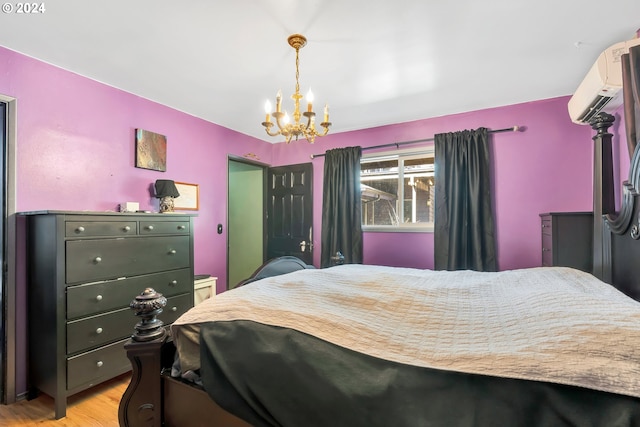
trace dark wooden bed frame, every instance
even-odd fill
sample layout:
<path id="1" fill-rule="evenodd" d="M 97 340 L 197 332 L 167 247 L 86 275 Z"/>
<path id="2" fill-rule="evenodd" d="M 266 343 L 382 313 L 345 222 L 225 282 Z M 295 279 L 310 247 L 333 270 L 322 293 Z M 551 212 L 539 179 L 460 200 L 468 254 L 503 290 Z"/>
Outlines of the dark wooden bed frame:
<path id="1" fill-rule="evenodd" d="M 243 427 L 250 425 L 226 411 L 216 404 L 204 390 L 169 376 L 175 350 L 162 325 L 154 318 L 161 307 L 153 290 L 148 290 L 136 298 L 132 305 L 141 319 L 131 340 L 125 347 L 133 368 L 132 379 L 120 403 L 119 412 L 120 426 L 132 427 L 145 426 L 171 426 L 175 427 L 210 426 Z M 612 136 L 608 131 L 614 120 L 613 116 L 603 113 L 590 123 L 597 134 L 593 137 L 595 150 L 594 173 L 594 275 L 604 281 L 612 284 L 633 298 L 640 300 L 640 271 L 637 266 L 640 255 L 640 224 L 639 220 L 640 206 L 640 152 L 635 150 L 632 157 L 629 178 L 623 185 L 624 192 L 620 213 L 615 215 L 612 152 Z"/>
<path id="2" fill-rule="evenodd" d="M 133 369 L 131 382 L 124 394 L 119 407 L 119 426 L 163 426 L 186 427 L 207 426 L 246 427 L 251 425 L 224 410 L 211 399 L 204 389 L 186 381 L 171 377 L 170 373 L 176 350 L 163 324 L 156 318 L 166 303 L 166 298 L 149 288 L 132 300 L 131 307 L 140 319 L 135 328 L 135 333 L 125 347 Z M 283 256 L 265 262 L 248 278 L 238 283 L 235 287 L 243 286 L 257 280 L 298 270 L 316 268 L 293 256 Z"/>

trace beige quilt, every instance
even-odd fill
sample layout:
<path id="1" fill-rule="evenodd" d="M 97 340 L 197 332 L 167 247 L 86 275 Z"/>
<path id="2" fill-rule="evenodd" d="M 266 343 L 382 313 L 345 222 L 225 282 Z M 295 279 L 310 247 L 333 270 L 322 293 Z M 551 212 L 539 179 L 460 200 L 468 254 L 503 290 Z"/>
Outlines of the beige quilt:
<path id="1" fill-rule="evenodd" d="M 488 273 L 465 271 L 449 272 L 365 265 L 346 265 L 325 269 L 303 270 L 262 280 L 216 296 L 198 305 L 179 318 L 171 328 L 178 349 L 183 370 L 199 368 L 198 323 L 219 320 L 247 320 L 294 329 L 344 347 L 376 357 L 410 365 L 504 377 L 552 382 L 640 397 L 640 304 L 589 274 L 568 268 L 537 268 Z"/>

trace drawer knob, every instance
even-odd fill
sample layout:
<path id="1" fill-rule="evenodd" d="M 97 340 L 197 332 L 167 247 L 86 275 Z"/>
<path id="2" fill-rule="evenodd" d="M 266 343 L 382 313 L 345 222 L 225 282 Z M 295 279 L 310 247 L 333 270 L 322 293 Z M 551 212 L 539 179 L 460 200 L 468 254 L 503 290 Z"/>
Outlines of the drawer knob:
<path id="1" fill-rule="evenodd" d="M 171 281 L 170 285 L 173 286 L 177 285 L 178 284 L 177 280 L 172 280 L 174 281 Z"/>
<path id="2" fill-rule="evenodd" d="M 177 308 L 178 307 L 175 306 L 171 307 L 171 311 L 174 312 L 178 311 L 177 310 Z"/>
<path id="3" fill-rule="evenodd" d="M 85 231 L 85 228 L 82 226 L 80 226 L 76 228 L 76 232 L 81 233 Z"/>
<path id="4" fill-rule="evenodd" d="M 176 228 L 179 230 L 185 230 L 186 228 L 186 226 L 184 225 L 180 225 Z"/>
<path id="5" fill-rule="evenodd" d="M 101 301 L 103 298 L 103 296 L 101 295 L 97 295 L 96 298 L 97 301 Z"/>
<path id="6" fill-rule="evenodd" d="M 150 225 L 148 226 L 147 227 L 148 230 L 153 230 L 154 228 L 154 226 L 152 225 Z"/>
<path id="7" fill-rule="evenodd" d="M 543 252 L 547 252 L 551 250 L 547 248 L 543 248 L 542 250 Z"/>
<path id="8" fill-rule="evenodd" d="M 103 332 L 103 328 L 100 328 L 100 327 L 96 329 L 96 333 L 99 334 L 101 334 Z"/>
<path id="9" fill-rule="evenodd" d="M 126 232 L 130 231 L 131 229 L 131 227 L 127 225 L 128 226 L 126 226 L 122 229 Z"/>
<path id="10" fill-rule="evenodd" d="M 98 361 L 96 364 L 97 367 L 99 368 L 103 366 L 103 362 L 102 361 Z"/>
<path id="11" fill-rule="evenodd" d="M 172 255 L 177 253 L 178 252 L 174 249 L 173 249 L 169 251 L 169 255 L 170 254 Z"/>
<path id="12" fill-rule="evenodd" d="M 102 260 L 102 258 L 98 256 L 99 257 L 95 257 L 94 262 L 96 263 L 100 263 Z"/>

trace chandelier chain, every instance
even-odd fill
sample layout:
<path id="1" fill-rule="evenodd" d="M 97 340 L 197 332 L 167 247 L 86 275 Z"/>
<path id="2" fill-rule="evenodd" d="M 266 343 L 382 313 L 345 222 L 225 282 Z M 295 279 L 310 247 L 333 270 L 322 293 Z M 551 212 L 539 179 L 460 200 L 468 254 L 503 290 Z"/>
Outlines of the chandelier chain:
<path id="1" fill-rule="evenodd" d="M 299 84 L 299 48 L 296 48 L 296 75 L 295 73 L 296 82 L 295 93 L 298 94 L 299 94 L 300 89 Z"/>

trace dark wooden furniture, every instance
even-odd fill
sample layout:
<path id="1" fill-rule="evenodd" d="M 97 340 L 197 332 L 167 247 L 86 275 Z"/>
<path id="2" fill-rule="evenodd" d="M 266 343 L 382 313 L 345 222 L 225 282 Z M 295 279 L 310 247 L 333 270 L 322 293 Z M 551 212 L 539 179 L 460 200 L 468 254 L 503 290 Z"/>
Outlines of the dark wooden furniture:
<path id="1" fill-rule="evenodd" d="M 26 213 L 28 238 L 29 364 L 30 395 L 34 396 L 39 390 L 55 398 L 55 419 L 65 416 L 67 397 L 130 370 L 124 346 L 131 334 L 131 296 L 148 287 L 153 287 L 166 296 L 169 304 L 159 318 L 168 325 L 193 305 L 193 218 L 189 215 L 176 215 L 45 211 Z"/>
<path id="2" fill-rule="evenodd" d="M 132 381 L 121 401 L 119 415 L 120 425 L 129 427 L 146 426 L 188 426 L 205 425 L 246 426 L 244 422 L 220 409 L 214 401 L 209 398 L 201 407 L 197 404 L 189 405 L 191 412 L 185 411 L 184 403 L 201 396 L 202 390 L 192 387 L 181 388 L 166 373 L 161 374 L 162 368 L 169 365 L 165 354 L 173 352 L 170 340 L 165 337 L 147 342 L 138 342 L 133 338 L 126 346 L 134 368 Z M 629 181 L 625 184 L 622 208 L 619 215 L 600 215 L 607 213 L 603 207 L 606 203 L 603 196 L 602 180 L 596 180 L 594 191 L 594 213 L 592 233 L 594 237 L 593 256 L 600 273 L 595 275 L 640 301 L 640 265 L 637 261 L 640 257 L 640 225 L 640 151 L 636 151 L 631 162 Z M 607 130 L 614 120 L 609 116 L 591 125 L 598 133 L 594 140 L 597 146 L 602 138 L 611 138 Z M 604 170 L 604 175 L 608 175 L 612 167 L 609 156 L 595 159 L 594 168 Z M 180 390 L 179 394 L 166 391 L 171 389 Z M 604 188 L 606 194 L 610 189 Z"/>
<path id="3" fill-rule="evenodd" d="M 593 214 L 589 212 L 554 212 L 540 214 L 541 220 L 542 244 L 542 266 L 560 266 L 571 267 L 592 273 L 593 263 Z"/>
<path id="4" fill-rule="evenodd" d="M 133 369 L 131 382 L 124 394 L 119 407 L 119 423 L 121 427 L 143 425 L 147 427 L 173 426 L 178 427 L 201 427 L 205 425 L 218 425 L 228 427 L 251 427 L 246 422 L 224 410 L 214 401 L 209 396 L 203 388 L 171 377 L 170 372 L 174 360 L 175 348 L 162 323 L 156 320 L 158 313 L 163 311 L 166 304 L 164 295 L 148 288 L 131 302 L 130 306 L 141 320 L 135 327 L 135 332 L 125 347 Z"/>

